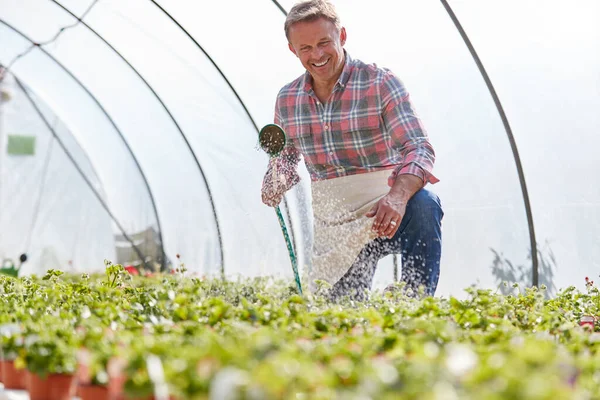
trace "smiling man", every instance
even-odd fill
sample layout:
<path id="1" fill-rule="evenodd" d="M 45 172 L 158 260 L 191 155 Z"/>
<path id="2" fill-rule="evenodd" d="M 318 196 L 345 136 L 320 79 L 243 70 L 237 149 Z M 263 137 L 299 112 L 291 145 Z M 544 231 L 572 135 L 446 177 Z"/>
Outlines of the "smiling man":
<path id="1" fill-rule="evenodd" d="M 390 254 L 402 254 L 402 281 L 406 283 L 407 293 L 415 296 L 421 289 L 425 295 L 434 295 L 440 274 L 442 208 L 438 197 L 422 187 L 438 181 L 432 173 L 435 155 L 424 128 L 415 112 L 403 83 L 389 70 L 351 58 L 344 48 L 347 35 L 332 4 L 324 0 L 312 0 L 296 4 L 290 11 L 284 26 L 290 49 L 306 69 L 306 73 L 282 88 L 277 97 L 274 122 L 285 130 L 289 140 L 279 156 L 271 159 L 263 182 L 262 201 L 271 207 L 279 204 L 285 192 L 299 182 L 297 167 L 302 155 L 311 178 L 314 220 L 313 265 L 309 279 L 310 290 L 315 290 L 318 279 L 333 285 L 328 294 L 333 301 L 344 295 L 363 301 L 372 283 L 378 260 Z"/>

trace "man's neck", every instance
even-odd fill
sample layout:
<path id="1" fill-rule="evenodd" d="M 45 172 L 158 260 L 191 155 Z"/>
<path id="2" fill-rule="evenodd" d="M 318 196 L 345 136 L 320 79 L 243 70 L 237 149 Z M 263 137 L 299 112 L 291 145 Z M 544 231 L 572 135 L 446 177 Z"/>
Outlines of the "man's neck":
<path id="1" fill-rule="evenodd" d="M 322 103 L 326 103 L 331 95 L 332 92 L 336 82 L 335 80 L 333 83 L 325 83 L 317 84 L 319 83 L 313 81 L 313 89 L 316 95 Z"/>

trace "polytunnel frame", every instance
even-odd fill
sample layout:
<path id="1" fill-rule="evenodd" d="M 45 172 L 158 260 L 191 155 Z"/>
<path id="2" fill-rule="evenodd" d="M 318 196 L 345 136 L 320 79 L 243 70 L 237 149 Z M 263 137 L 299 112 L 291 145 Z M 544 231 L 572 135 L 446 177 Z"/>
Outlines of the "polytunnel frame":
<path id="1" fill-rule="evenodd" d="M 532 266 L 532 286 L 538 286 L 539 280 L 537 249 L 537 245 L 532 210 L 523 168 L 514 136 L 507 117 L 493 84 L 483 64 L 469 38 L 452 9 L 446 0 L 440 0 L 443 6 L 454 24 L 475 62 L 498 111 L 508 138 L 517 170 L 525 208 L 528 225 L 530 239 Z M 287 12 L 277 0 L 272 0 L 276 7 L 287 17 Z M 394 279 L 397 279 L 397 256 L 394 254 Z"/>
<path id="2" fill-rule="evenodd" d="M 158 231 L 159 239 L 161 243 L 161 269 L 164 269 L 164 264 L 166 260 L 162 235 L 162 230 L 155 201 L 147 179 L 136 157 L 124 136 L 112 118 L 105 109 L 100 102 L 82 82 L 67 68 L 51 54 L 47 52 L 44 48 L 0 17 L 0 23 L 1 23 L 26 40 L 41 51 L 48 57 L 60 68 L 72 78 L 90 97 L 100 110 L 105 116 L 113 127 L 123 142 L 139 171 L 145 186 L 148 191 L 156 219 Z M 132 240 L 122 228 L 116 219 L 112 218 L 122 232 L 125 239 L 131 243 L 135 249 L 135 246 Z M 145 265 L 145 258 L 141 257 L 142 264 Z M 17 79 L 17 77 L 7 66 L 7 70 L 13 74 Z M 109 211 L 109 215 L 113 215 Z"/>
<path id="3" fill-rule="evenodd" d="M 518 175 L 524 203 L 528 225 L 530 239 L 532 266 L 532 286 L 538 286 L 539 281 L 537 249 L 537 245 L 532 210 L 523 168 L 515 139 L 507 117 L 504 111 L 503 107 L 491 80 L 483 64 L 469 38 L 452 9 L 446 0 L 440 0 L 466 45 L 480 72 L 492 97 L 505 129 L 510 145 Z"/>
<path id="4" fill-rule="evenodd" d="M 158 94 L 136 68 L 113 46 L 101 35 L 83 21 L 83 17 L 78 17 L 67 8 L 56 0 L 51 1 L 78 21 L 76 22 L 84 26 L 104 43 L 120 58 L 125 62 L 150 90 L 165 110 L 177 129 L 180 133 L 194 160 L 204 181 L 210 200 L 218 236 L 220 248 L 221 262 L 221 274 L 225 275 L 224 249 L 222 235 L 214 201 L 211 190 L 206 177 L 198 159 L 185 134 L 168 108 Z M 251 114 L 238 93 L 227 77 L 212 58 L 193 36 L 173 17 L 155 1 L 151 0 L 153 4 L 165 14 L 202 52 L 212 64 L 232 91 L 244 110 L 258 134 L 259 129 Z M 1 19 L 0 21 L 28 40 L 35 46 L 39 48 L 52 59 L 64 70 L 83 87 L 84 87 L 72 73 L 39 45 L 22 33 Z M 162 239 L 162 231 L 153 197 L 146 179 L 144 179 L 152 200 L 159 228 L 159 232 L 163 257 L 161 268 L 164 267 L 165 258 L 164 245 Z M 287 200 L 284 196 L 284 203 L 288 221 L 290 225 L 293 246 L 296 251 L 297 248 L 293 224 Z M 126 144 L 130 153 L 135 160 L 141 173 L 141 168 L 130 147 Z M 90 94 L 105 113 L 108 116 L 100 104 L 86 87 L 85 91 Z M 123 135 L 119 132 L 124 142 L 125 142 Z"/>
<path id="5" fill-rule="evenodd" d="M 532 266 L 532 284 L 537 286 L 539 278 L 538 269 L 537 246 L 532 211 L 523 169 L 515 139 L 510 125 L 499 98 L 483 64 L 469 38 L 452 9 L 446 0 L 440 0 L 466 45 L 482 76 L 493 100 L 504 126 L 510 144 L 518 175 L 524 203 L 528 225 L 530 239 Z M 199 43 L 187 32 L 184 27 L 154 0 L 149 0 L 175 23 L 194 43 L 205 55 L 221 75 L 239 101 L 258 133 L 258 127 L 246 106 L 233 86 L 218 66 Z M 272 0 L 273 4 L 287 17 L 287 12 L 276 0 Z M 201 171 L 200 165 L 183 132 L 180 130 Z M 151 87 L 129 63 L 127 63 L 149 87 L 154 94 L 158 97 Z M 27 39 L 29 39 L 4 21 L 0 19 L 0 21 Z M 291 226 L 292 221 L 286 201 L 286 212 Z M 96 35 L 118 54 L 116 50 L 98 34 Z M 75 16 L 55 0 L 51 0 L 73 16 Z M 216 217 L 216 211 L 213 203 L 213 211 L 218 230 L 218 221 Z M 154 205 L 154 201 L 146 180 L 145 182 Z M 42 48 L 38 46 L 46 54 L 54 60 L 58 62 Z M 128 148 L 137 165 L 137 160 L 128 146 Z M 101 106 L 89 91 L 85 88 L 92 98 Z M 170 116 L 171 115 L 165 105 L 159 100 Z M 212 196 L 209 188 L 208 192 L 212 203 Z M 157 223 L 160 224 L 156 208 Z M 171 116 L 175 125 L 179 128 L 173 117 Z M 95 33 L 86 23 L 83 24 Z M 164 245 L 162 249 L 164 263 Z M 79 82 L 70 72 L 69 73 L 74 79 Z M 223 254 L 222 242 L 221 244 L 221 254 Z M 224 260 L 222 256 L 222 273 Z M 394 265 L 398 263 L 395 258 Z M 76 17 L 79 22 L 84 22 Z M 163 232 L 159 229 L 159 235 Z M 37 44 L 30 40 L 33 45 Z M 127 62 L 123 57 L 119 55 L 122 59 Z M 161 246 L 163 245 L 161 236 Z M 219 241 L 221 237 L 219 233 Z"/>
<path id="6" fill-rule="evenodd" d="M 78 172 L 92 191 L 102 206 L 124 236 L 131 244 L 137 254 L 144 263 L 144 257 L 140 250 L 128 236 L 116 217 L 113 215 L 108 206 L 104 201 L 101 196 L 93 186 L 93 184 L 85 174 L 72 155 L 47 119 L 43 114 L 38 105 L 29 92 L 18 77 L 11 70 L 11 73 L 15 79 L 15 81 L 27 98 L 40 118 L 48 129 L 54 138 L 59 144 L 62 150 L 72 163 Z"/>
<path id="7" fill-rule="evenodd" d="M 179 131 L 195 162 L 203 178 L 210 200 L 218 236 L 220 248 L 221 264 L 221 274 L 225 275 L 224 248 L 220 226 L 212 193 L 206 177 L 198 159 L 185 134 L 177 122 L 175 118 L 158 94 L 149 83 L 133 65 L 113 46 L 101 35 L 81 19 L 56 0 L 51 1 L 80 22 L 84 26 L 104 43 L 127 64 L 151 91 L 164 109 Z M 251 114 L 238 93 L 225 74 L 214 60 L 192 35 L 169 13 L 157 3 L 153 0 L 150 1 L 173 22 L 202 52 L 221 76 L 239 102 L 255 129 L 258 135 L 259 129 Z M 292 220 L 287 201 L 284 196 L 284 203 L 288 221 L 290 225 L 293 247 L 297 252 L 297 248 Z"/>
<path id="8" fill-rule="evenodd" d="M 151 92 L 164 109 L 167 114 L 181 135 L 195 162 L 198 168 L 206 187 L 214 218 L 219 242 L 221 265 L 221 274 L 225 274 L 224 248 L 222 235 L 218 217 L 211 189 L 196 154 L 192 148 L 185 134 L 176 119 L 162 99 L 150 84 L 136 68 L 113 46 L 101 35 L 84 21 L 78 17 L 71 11 L 56 0 L 51 1 L 64 11 L 76 19 L 107 46 L 123 61 L 128 65 L 131 69 L 141 80 Z M 164 258 L 164 245 L 163 247 L 163 260 Z M 162 236 L 161 238 L 161 246 L 162 244 Z"/>
<path id="9" fill-rule="evenodd" d="M 239 102 L 255 129 L 258 137 L 260 132 L 259 128 L 246 105 L 237 91 L 224 73 L 218 65 L 208 53 L 190 33 L 167 11 L 159 4 L 154 0 L 150 0 L 153 4 L 169 18 L 203 53 L 221 76 Z M 295 252 L 297 253 L 297 248 L 292 219 L 291 217 L 287 200 L 284 194 L 283 198 L 286 214 L 290 227 L 292 244 Z"/>

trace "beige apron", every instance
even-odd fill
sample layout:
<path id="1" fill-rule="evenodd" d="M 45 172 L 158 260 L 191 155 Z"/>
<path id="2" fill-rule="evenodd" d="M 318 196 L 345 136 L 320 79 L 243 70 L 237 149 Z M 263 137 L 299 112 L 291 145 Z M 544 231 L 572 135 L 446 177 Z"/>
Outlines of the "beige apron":
<path id="1" fill-rule="evenodd" d="M 372 208 L 374 204 L 389 192 L 388 180 L 391 170 L 385 170 L 369 173 L 352 175 L 320 181 L 315 181 L 311 183 L 314 220 L 314 239 L 312 261 L 312 268 L 309 278 L 309 291 L 314 292 L 317 287 L 314 280 L 322 280 L 334 285 L 350 268 L 365 245 L 379 236 L 371 230 L 374 218 L 368 218 L 364 215 Z"/>

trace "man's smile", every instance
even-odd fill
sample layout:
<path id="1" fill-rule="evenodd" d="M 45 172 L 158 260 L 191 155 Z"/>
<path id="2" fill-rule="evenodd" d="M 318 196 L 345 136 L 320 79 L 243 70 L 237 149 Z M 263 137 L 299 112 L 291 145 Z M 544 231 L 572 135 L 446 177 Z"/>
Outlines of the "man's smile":
<path id="1" fill-rule="evenodd" d="M 320 63 L 312 63 L 313 65 L 314 66 L 318 68 L 321 67 L 325 66 L 329 62 L 330 58 L 329 58 L 324 61 Z"/>

